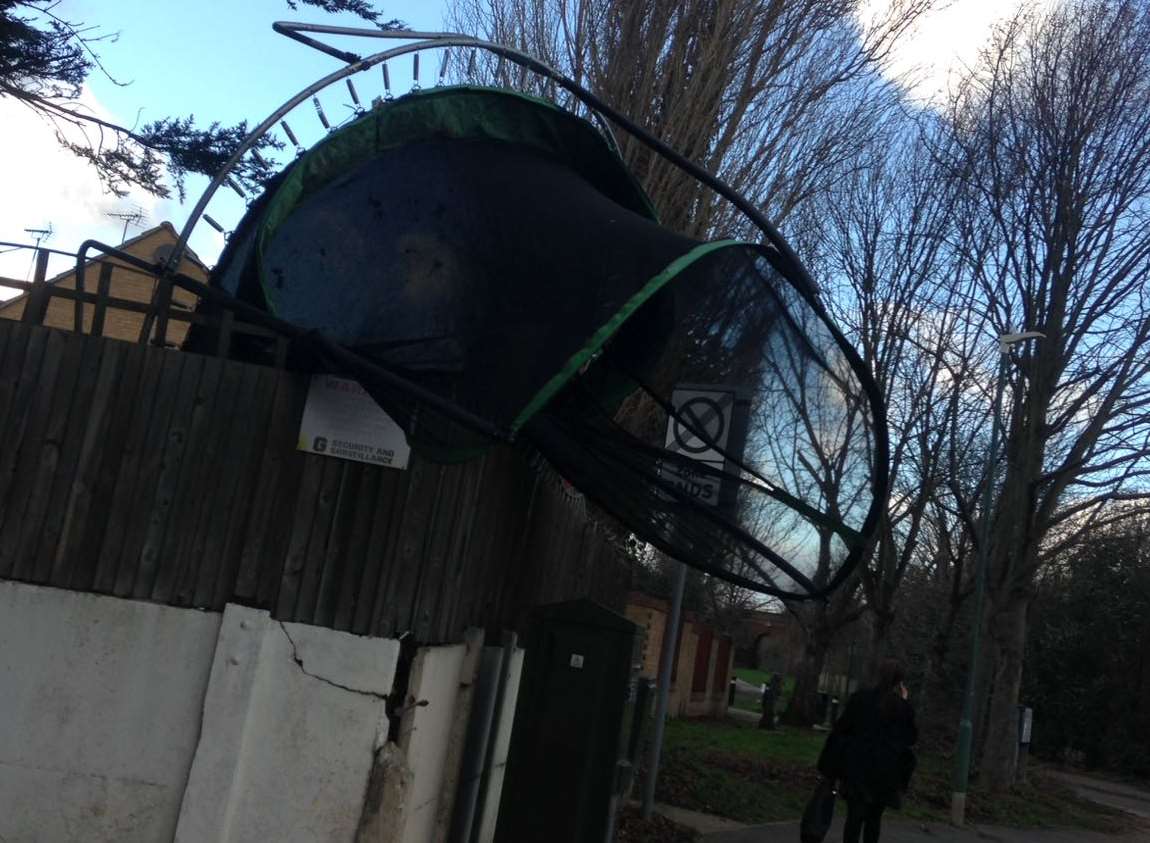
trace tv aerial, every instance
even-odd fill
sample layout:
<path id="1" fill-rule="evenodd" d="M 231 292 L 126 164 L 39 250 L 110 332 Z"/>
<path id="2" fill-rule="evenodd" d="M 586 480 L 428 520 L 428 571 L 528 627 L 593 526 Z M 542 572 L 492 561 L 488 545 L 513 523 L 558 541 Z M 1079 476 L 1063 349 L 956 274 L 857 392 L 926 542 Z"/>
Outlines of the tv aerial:
<path id="1" fill-rule="evenodd" d="M 133 206 L 127 210 L 114 212 L 108 212 L 105 214 L 111 218 L 119 220 L 123 222 L 123 229 L 121 239 L 121 243 L 127 240 L 127 232 L 130 227 L 142 227 L 146 219 L 146 215 L 143 209 L 139 206 Z"/>
<path id="2" fill-rule="evenodd" d="M 22 229 L 35 240 L 35 246 L 38 250 L 42 242 L 49 240 L 54 233 L 53 225 L 49 222 L 46 228 L 28 228 Z"/>

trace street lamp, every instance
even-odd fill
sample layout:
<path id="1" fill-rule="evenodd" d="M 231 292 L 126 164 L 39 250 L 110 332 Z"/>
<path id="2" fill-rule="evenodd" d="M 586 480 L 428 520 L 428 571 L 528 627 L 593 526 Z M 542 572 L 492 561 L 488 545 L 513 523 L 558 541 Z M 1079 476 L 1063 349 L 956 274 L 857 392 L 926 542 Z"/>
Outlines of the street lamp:
<path id="1" fill-rule="evenodd" d="M 1035 331 L 1026 331 L 1019 333 L 1006 333 L 999 336 L 1000 358 L 992 409 L 991 439 L 985 462 L 985 480 L 982 498 L 982 514 L 976 558 L 975 583 L 975 597 L 970 662 L 965 685 L 953 779 L 952 806 L 952 822 L 958 826 L 964 825 L 973 735 L 973 716 L 978 664 L 981 646 L 981 635 L 991 528 L 991 508 L 993 504 L 993 480 L 994 462 L 998 448 L 1001 407 L 1010 349 L 1013 345 L 1035 338 L 1044 338 L 1045 334 Z"/>

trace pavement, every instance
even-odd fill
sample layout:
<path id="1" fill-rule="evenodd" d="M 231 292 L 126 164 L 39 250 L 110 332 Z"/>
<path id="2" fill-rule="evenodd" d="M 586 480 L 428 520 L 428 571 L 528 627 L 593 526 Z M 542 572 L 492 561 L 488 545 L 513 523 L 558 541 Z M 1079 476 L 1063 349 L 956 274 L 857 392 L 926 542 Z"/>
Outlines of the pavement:
<path id="1" fill-rule="evenodd" d="M 1150 822 L 1150 791 L 1126 784 L 1069 772 L 1049 771 L 1050 775 L 1075 791 L 1080 798 L 1123 811 Z"/>
<path id="2" fill-rule="evenodd" d="M 883 823 L 882 843 L 1150 843 L 1150 822 L 1140 829 L 1114 835 L 1071 829 L 1014 829 L 990 826 L 968 826 L 960 829 L 947 824 L 913 822 L 901 820 L 895 814 Z M 722 818 L 665 805 L 656 805 L 655 809 L 659 814 L 699 832 L 702 843 L 796 843 L 800 840 L 797 821 L 750 826 Z M 1053 773 L 1083 798 L 1125 811 L 1136 817 L 1150 820 L 1150 792 L 1126 784 L 1069 773 Z M 843 813 L 839 813 L 826 839 L 827 843 L 835 843 L 842 839 Z"/>
<path id="3" fill-rule="evenodd" d="M 883 824 L 882 843 L 1150 843 L 1150 831 L 1137 831 L 1119 835 L 1109 835 L 1072 829 L 1023 830 L 984 826 L 959 829 L 948 825 L 912 823 L 893 820 Z M 798 822 L 787 822 L 701 834 L 702 843 L 799 843 Z M 826 839 L 828 843 L 834 843 L 842 839 L 842 818 L 838 817 Z"/>

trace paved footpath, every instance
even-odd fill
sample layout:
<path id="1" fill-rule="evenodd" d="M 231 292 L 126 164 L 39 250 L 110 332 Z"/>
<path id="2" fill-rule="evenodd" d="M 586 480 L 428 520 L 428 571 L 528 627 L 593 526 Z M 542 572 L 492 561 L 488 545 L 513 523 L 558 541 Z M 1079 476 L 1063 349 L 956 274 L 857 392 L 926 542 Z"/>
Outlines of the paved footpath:
<path id="1" fill-rule="evenodd" d="M 884 822 L 881 843 L 1150 843 L 1150 831 L 1140 831 L 1119 835 L 1108 835 L 1077 830 L 1054 829 L 1032 830 L 1020 830 L 991 827 L 957 829 L 948 825 L 909 823 L 897 821 Z M 798 823 L 790 822 L 703 834 L 701 840 L 705 843 L 799 843 Z M 842 819 L 838 818 L 827 838 L 827 843 L 836 843 L 841 840 Z"/>
<path id="2" fill-rule="evenodd" d="M 1147 821 L 1141 829 L 1115 835 L 1071 829 L 1032 829 L 1024 830 L 985 826 L 958 829 L 948 824 L 909 822 L 892 815 L 883 828 L 882 843 L 1150 843 L 1150 792 L 1130 785 L 1071 773 L 1053 772 L 1055 776 L 1085 799 L 1119 809 Z M 798 823 L 793 821 L 749 827 L 726 819 L 658 804 L 656 810 L 668 818 L 699 831 L 702 843 L 799 843 Z M 825 843 L 841 842 L 843 816 L 839 813 Z"/>
<path id="3" fill-rule="evenodd" d="M 1051 771 L 1050 775 L 1075 791 L 1080 798 L 1123 811 L 1150 822 L 1150 791 L 1122 783 L 1068 772 Z"/>

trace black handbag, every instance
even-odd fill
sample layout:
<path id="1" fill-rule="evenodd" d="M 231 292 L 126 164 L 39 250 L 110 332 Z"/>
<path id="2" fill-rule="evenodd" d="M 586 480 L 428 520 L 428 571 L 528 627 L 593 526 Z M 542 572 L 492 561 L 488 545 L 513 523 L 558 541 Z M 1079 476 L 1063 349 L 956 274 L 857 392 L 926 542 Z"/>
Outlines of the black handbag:
<path id="1" fill-rule="evenodd" d="M 816 764 L 817 769 L 826 779 L 839 779 L 844 777 L 846 773 L 846 767 L 848 739 L 843 735 L 832 731 L 827 737 Z"/>
<path id="2" fill-rule="evenodd" d="M 822 843 L 828 832 L 832 823 L 836 796 L 836 791 L 832 780 L 824 778 L 820 780 L 804 810 L 800 826 L 800 835 L 801 843 Z"/>

